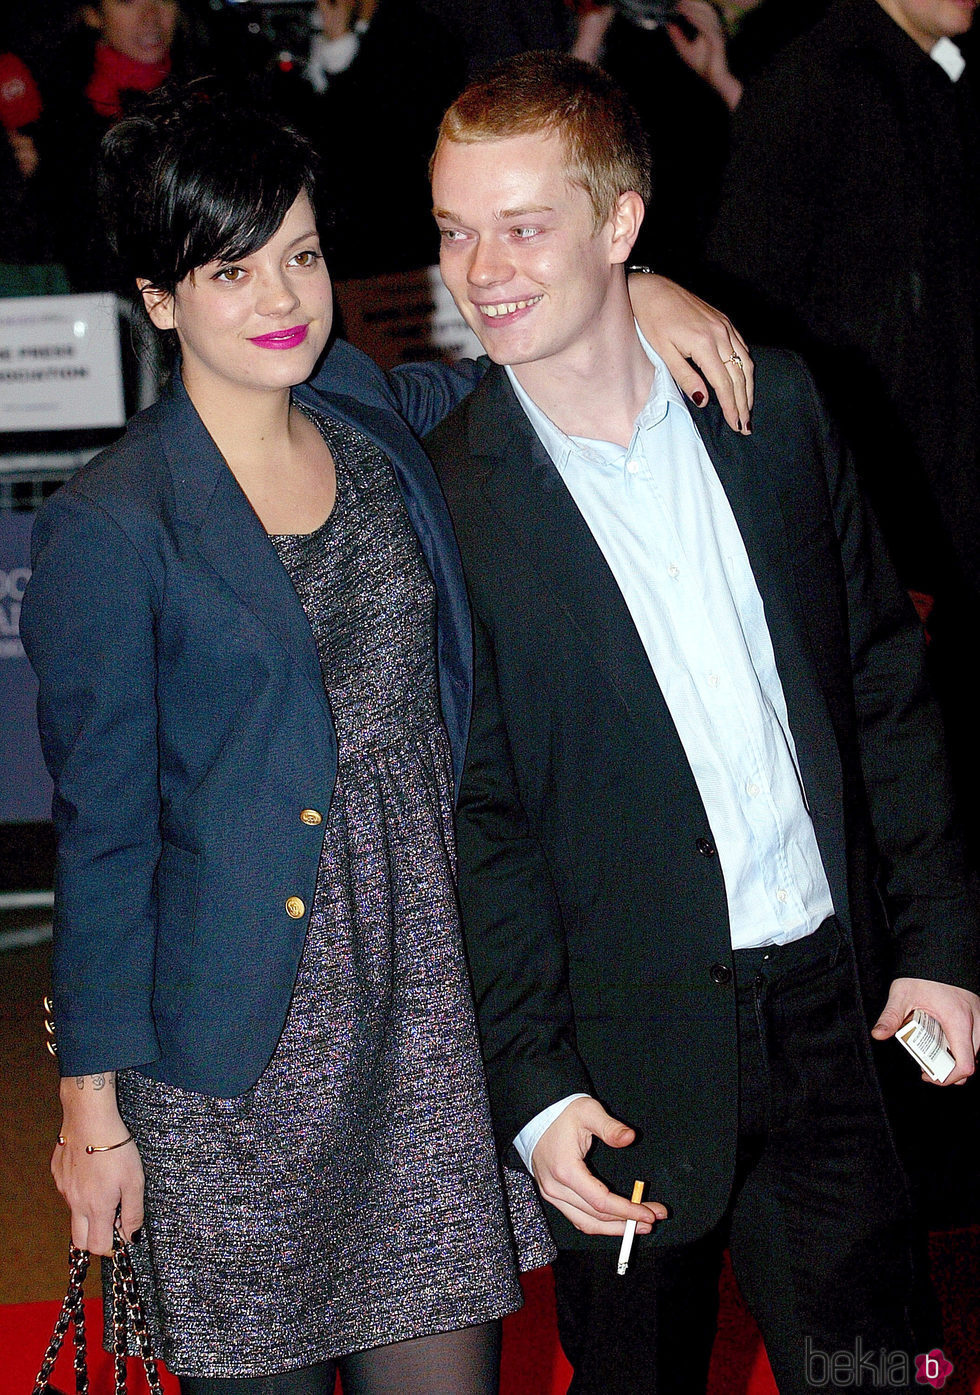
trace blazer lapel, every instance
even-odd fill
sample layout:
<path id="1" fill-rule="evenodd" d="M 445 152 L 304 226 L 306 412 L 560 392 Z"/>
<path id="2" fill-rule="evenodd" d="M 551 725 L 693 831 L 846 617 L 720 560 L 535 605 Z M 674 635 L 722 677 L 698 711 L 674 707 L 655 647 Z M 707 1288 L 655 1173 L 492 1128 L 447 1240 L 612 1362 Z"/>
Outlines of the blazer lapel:
<path id="1" fill-rule="evenodd" d="M 242 605 L 270 631 L 292 661 L 296 663 L 329 713 L 314 636 L 293 584 L 251 505 L 200 419 L 175 371 L 172 386 L 160 405 L 159 434 L 171 471 L 178 515 L 195 530 L 195 541 L 199 552 L 228 585 Z"/>
<path id="2" fill-rule="evenodd" d="M 773 443 L 762 438 L 748 443 L 731 433 L 714 403 L 709 409 L 692 415 L 734 513 L 762 601 L 811 815 L 821 817 L 822 837 L 830 837 L 839 825 L 834 815 L 841 798 L 839 767 L 820 759 L 817 753 L 837 750 L 833 724 L 823 688 L 826 677 L 817 658 L 819 638 L 814 632 L 822 617 L 813 614 L 803 600 L 808 590 L 801 572 L 812 563 L 797 522 L 798 504 L 794 504 L 793 469 L 778 469 Z M 778 443 L 791 461 L 796 452 Z M 834 904 L 843 904 L 838 894 Z"/>
<path id="3" fill-rule="evenodd" d="M 801 663 L 809 665 L 809 677 L 819 688 L 819 675 L 810 642 L 809 627 L 796 582 L 796 567 L 806 565 L 805 554 L 798 545 L 792 491 L 787 491 L 784 476 L 773 469 L 771 451 L 764 446 L 754 448 L 728 429 L 718 408 L 691 414 L 732 508 L 763 603 L 780 674 L 785 686 L 787 675 L 798 671 Z"/>
<path id="4" fill-rule="evenodd" d="M 469 448 L 475 460 L 487 462 L 483 490 L 502 527 L 521 544 L 540 576 L 543 587 L 557 600 L 578 630 L 589 651 L 635 721 L 648 725 L 653 707 L 659 707 L 669 722 L 669 716 L 654 674 L 624 598 L 586 522 L 520 406 L 502 369 L 491 369 L 473 397 L 469 426 Z"/>

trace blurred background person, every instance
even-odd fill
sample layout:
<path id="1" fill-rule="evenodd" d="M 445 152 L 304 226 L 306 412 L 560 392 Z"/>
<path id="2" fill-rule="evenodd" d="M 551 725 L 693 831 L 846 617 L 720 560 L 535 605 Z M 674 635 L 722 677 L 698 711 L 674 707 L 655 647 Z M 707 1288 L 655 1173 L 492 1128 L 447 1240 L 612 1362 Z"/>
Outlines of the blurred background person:
<path id="1" fill-rule="evenodd" d="M 683 281 L 694 277 L 702 265 L 706 240 L 718 210 L 722 179 L 729 152 L 731 116 L 742 97 L 744 80 L 766 62 L 784 44 L 814 21 L 828 0 L 690 0 L 616 0 L 612 5 L 589 0 L 566 0 L 578 23 L 573 54 L 603 67 L 628 91 L 649 139 L 655 173 L 653 198 L 634 250 L 635 258 Z"/>
<path id="2" fill-rule="evenodd" d="M 63 271 L 52 264 L 51 236 L 38 199 L 38 178 L 39 158 L 36 140 L 37 123 L 43 111 L 40 92 L 31 71 L 18 55 L 7 48 L 8 36 L 0 26 L 0 211 L 0 295 L 56 293 L 67 289 Z"/>
<path id="3" fill-rule="evenodd" d="M 136 111 L 146 96 L 159 88 L 170 75 L 188 77 L 201 68 L 201 30 L 181 0 L 100 0 L 77 8 L 66 37 L 48 63 L 44 85 L 45 109 L 37 133 L 47 213 L 59 258 L 67 268 L 72 291 L 121 289 L 98 211 L 96 169 L 99 146 L 106 131 L 122 117 Z"/>
<path id="4" fill-rule="evenodd" d="M 427 167 L 441 115 L 462 84 L 465 71 L 462 49 L 444 24 L 418 0 L 318 0 L 311 10 L 307 53 L 273 56 L 269 85 L 271 99 L 313 142 L 325 171 L 318 213 L 330 251 L 332 272 L 338 280 L 422 267 L 438 260 L 438 240 L 432 219 Z M 383 191 L 384 213 L 378 211 L 379 190 Z"/>

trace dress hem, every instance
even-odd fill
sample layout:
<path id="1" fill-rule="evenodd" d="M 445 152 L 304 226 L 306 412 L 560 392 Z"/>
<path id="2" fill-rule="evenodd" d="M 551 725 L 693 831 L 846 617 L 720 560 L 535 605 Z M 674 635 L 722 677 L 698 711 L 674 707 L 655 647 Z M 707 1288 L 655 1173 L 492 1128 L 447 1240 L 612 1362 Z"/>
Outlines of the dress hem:
<path id="1" fill-rule="evenodd" d="M 335 1362 L 355 1353 L 389 1345 L 396 1343 L 463 1329 L 500 1319 L 521 1309 L 524 1303 L 523 1292 L 518 1288 L 518 1293 L 505 1303 L 500 1302 L 490 1305 L 490 1310 L 481 1312 L 474 1311 L 462 1318 L 457 1315 L 451 1320 L 434 1318 L 419 1331 L 419 1323 L 407 1324 L 404 1331 L 390 1329 L 377 1333 L 375 1338 L 344 1344 L 341 1349 L 330 1351 L 308 1349 L 287 1365 L 235 1366 L 226 1366 L 221 1362 L 209 1363 L 208 1370 L 177 1369 L 163 1354 L 155 1353 L 156 1359 L 164 1362 L 169 1372 L 177 1377 L 226 1379 L 270 1377 L 328 1362 Z"/>

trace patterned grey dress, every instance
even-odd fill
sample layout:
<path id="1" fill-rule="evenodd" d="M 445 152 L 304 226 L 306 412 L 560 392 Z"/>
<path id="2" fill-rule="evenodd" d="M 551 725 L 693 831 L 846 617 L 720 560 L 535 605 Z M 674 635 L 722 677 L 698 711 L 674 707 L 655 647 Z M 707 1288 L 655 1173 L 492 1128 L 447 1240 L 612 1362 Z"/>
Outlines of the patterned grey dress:
<path id="1" fill-rule="evenodd" d="M 525 1268 L 548 1261 L 552 1248 L 529 1177 L 509 1174 L 509 1211 L 502 1198 L 455 902 L 451 756 L 439 711 L 434 652 L 434 589 L 389 463 L 376 447 L 349 427 L 317 418 L 337 461 L 337 499 L 329 519 L 315 534 L 273 537 L 314 630 L 338 740 L 338 769 L 306 942 L 283 1035 L 260 1081 L 241 1097 L 224 1100 L 175 1088 L 129 1070 L 118 1077 L 119 1107 L 140 1148 L 146 1173 L 146 1221 L 133 1257 L 157 1352 L 178 1375 L 240 1376 L 274 1373 L 389 1342 L 486 1321 L 521 1305 L 512 1250 L 515 1238 Z"/>

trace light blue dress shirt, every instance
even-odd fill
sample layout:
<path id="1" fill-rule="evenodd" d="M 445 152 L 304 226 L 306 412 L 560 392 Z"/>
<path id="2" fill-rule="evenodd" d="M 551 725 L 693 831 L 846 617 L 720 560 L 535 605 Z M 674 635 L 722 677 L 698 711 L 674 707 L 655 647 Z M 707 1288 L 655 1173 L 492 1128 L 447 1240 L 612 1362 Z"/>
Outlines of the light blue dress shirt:
<path id="1" fill-rule="evenodd" d="M 523 408 L 590 529 L 622 593 L 665 700 L 701 795 L 724 878 L 733 948 L 783 944 L 813 932 L 834 910 L 809 813 L 763 605 L 731 507 L 681 394 L 664 364 L 640 335 L 641 344 L 656 369 L 650 396 L 636 421 L 629 447 L 565 435 L 527 396 L 509 367 L 506 371 Z M 526 1163 L 540 1136 L 573 1095 L 537 1115 L 514 1141 Z"/>

